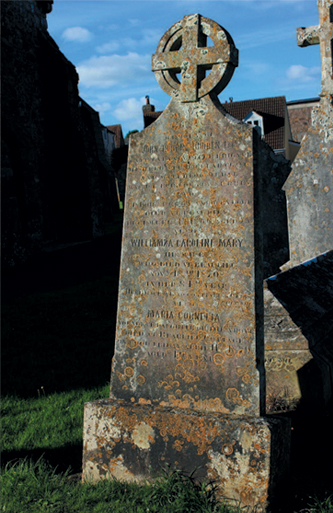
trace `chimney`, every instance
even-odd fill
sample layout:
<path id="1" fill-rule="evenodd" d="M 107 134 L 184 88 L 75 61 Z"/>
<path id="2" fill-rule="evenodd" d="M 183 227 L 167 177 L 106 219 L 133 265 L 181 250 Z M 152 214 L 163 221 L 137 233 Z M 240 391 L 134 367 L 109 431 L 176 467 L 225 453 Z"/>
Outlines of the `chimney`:
<path id="1" fill-rule="evenodd" d="M 146 103 L 142 108 L 144 117 L 147 113 L 155 112 L 155 108 L 154 106 L 150 104 L 150 100 L 148 95 L 145 96 L 146 102 Z"/>

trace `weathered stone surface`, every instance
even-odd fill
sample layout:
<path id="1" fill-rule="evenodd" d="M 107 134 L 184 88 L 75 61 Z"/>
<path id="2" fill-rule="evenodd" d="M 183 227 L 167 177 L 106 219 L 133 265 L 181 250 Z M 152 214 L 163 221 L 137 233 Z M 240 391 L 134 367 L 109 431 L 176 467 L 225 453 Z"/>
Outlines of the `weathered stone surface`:
<path id="1" fill-rule="evenodd" d="M 219 495 L 239 501 L 245 506 L 256 506 L 260 512 L 267 506 L 268 497 L 274 495 L 274 489 L 288 472 L 288 451 L 290 428 L 289 420 L 248 416 L 238 416 L 215 413 L 205 414 L 181 408 L 164 408 L 147 405 L 136 405 L 110 399 L 85 404 L 83 470 L 85 479 L 93 481 L 112 476 L 130 481 L 143 481 L 160 472 L 165 462 L 189 472 L 198 469 L 197 477 L 210 479 L 219 484 Z"/>
<path id="2" fill-rule="evenodd" d="M 97 479 L 107 475 L 140 480 L 149 476 L 149 468 L 158 469 L 163 462 L 186 469 L 203 466 L 203 474 L 214 478 L 226 495 L 240 499 L 243 505 L 258 503 L 261 509 L 266 505 L 269 483 L 277 484 L 279 480 L 277 463 L 284 474 L 288 457 L 288 433 L 284 424 L 259 417 L 264 412 L 263 273 L 263 218 L 273 213 L 276 206 L 263 197 L 263 177 L 267 169 L 273 177 L 279 161 L 270 157 L 270 150 L 251 126 L 239 122 L 225 112 L 214 93 L 202 94 L 206 79 L 202 73 L 205 38 L 210 26 L 213 34 L 224 46 L 220 64 L 217 50 L 210 53 L 219 70 L 222 65 L 227 77 L 216 75 L 223 82 L 232 75 L 237 53 L 230 36 L 214 22 L 196 15 L 186 17 L 163 36 L 153 60 L 153 68 L 172 96 L 170 104 L 153 125 L 130 139 L 115 351 L 112 367 L 110 400 L 86 406 L 84 437 L 84 479 Z M 182 84 L 177 84 L 175 75 L 180 65 Z M 211 91 L 219 90 L 220 83 L 208 82 Z M 208 78 L 216 77 L 213 61 L 206 65 L 214 67 Z"/>
<path id="3" fill-rule="evenodd" d="M 333 384 L 332 380 L 333 362 L 333 251 L 327 253 L 268 279 L 266 283 L 265 296 L 265 347 L 267 386 L 267 401 L 268 411 L 288 410 L 300 407 L 308 412 L 315 411 L 324 411 L 332 397 Z"/>
<path id="4" fill-rule="evenodd" d="M 111 387 L 113 397 L 164 405 L 192 407 L 201 410 L 259 414 L 259 376 L 256 365 L 255 271 L 254 262 L 260 260 L 259 248 L 255 248 L 254 178 L 252 129 L 243 124 L 235 124 L 218 111 L 208 96 L 196 104 L 172 102 L 156 123 L 140 134 L 131 138 L 127 180 L 126 203 L 118 309 L 117 344 L 114 358 Z"/>
<path id="5" fill-rule="evenodd" d="M 320 44 L 322 78 L 321 83 L 321 96 L 326 97 L 333 94 L 332 68 L 333 56 L 332 54 L 333 50 L 332 44 L 333 36 L 333 0 L 318 0 L 319 20 L 319 25 L 305 28 L 303 27 L 297 29 L 297 44 L 302 47 L 313 45 Z"/>
<path id="6" fill-rule="evenodd" d="M 254 208 L 254 193 L 260 189 L 258 173 L 253 164 L 253 133 L 250 127 L 227 118 L 207 94 L 197 102 L 172 100 L 162 116 L 149 128 L 131 138 L 128 167 L 125 222 L 124 226 L 116 340 L 111 386 L 112 397 L 135 402 L 190 407 L 205 411 L 259 414 L 260 390 L 256 354 L 263 343 L 256 328 L 260 314 L 260 290 L 261 238 Z M 195 17 L 185 17 L 185 24 L 190 18 L 190 26 Z"/>
<path id="7" fill-rule="evenodd" d="M 292 172 L 286 182 L 285 187 L 287 196 L 289 229 L 290 257 L 289 268 L 333 248 L 333 144 L 333 108 L 332 104 L 333 90 L 332 67 L 333 16 L 332 12 L 333 6 L 332 0 L 318 0 L 320 25 L 316 27 L 298 29 L 298 43 L 302 46 L 320 43 L 322 68 L 322 87 L 320 105 L 312 109 L 312 119 L 311 126 L 302 141 L 302 146 L 292 166 Z"/>

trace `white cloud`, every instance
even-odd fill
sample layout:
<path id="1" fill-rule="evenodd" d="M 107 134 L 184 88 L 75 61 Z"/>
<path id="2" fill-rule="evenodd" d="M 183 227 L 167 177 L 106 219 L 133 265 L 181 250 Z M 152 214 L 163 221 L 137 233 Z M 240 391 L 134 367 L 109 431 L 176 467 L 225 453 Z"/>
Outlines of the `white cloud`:
<path id="1" fill-rule="evenodd" d="M 150 55 L 140 55 L 130 51 L 126 56 L 115 55 L 107 56 L 93 57 L 79 65 L 77 69 L 80 79 L 80 84 L 87 87 L 92 87 L 105 88 L 116 85 L 127 85 L 131 82 L 140 80 L 144 78 L 150 77 Z"/>
<path id="2" fill-rule="evenodd" d="M 131 120 L 136 123 L 142 122 L 142 118 L 143 116 L 142 111 L 142 107 L 145 103 L 145 98 L 142 97 L 139 101 L 135 98 L 131 98 L 123 100 L 120 102 L 114 111 L 114 116 L 119 120 L 123 122 Z"/>
<path id="3" fill-rule="evenodd" d="M 250 61 L 245 63 L 244 63 L 243 67 L 244 73 L 246 69 L 246 71 L 248 76 L 267 76 L 267 75 L 270 71 L 270 64 L 265 62 L 254 61 Z"/>
<path id="4" fill-rule="evenodd" d="M 93 36 L 93 34 L 88 30 L 82 27 L 74 27 L 68 28 L 63 32 L 62 37 L 64 40 L 68 41 L 87 42 L 91 40 Z"/>
<path id="5" fill-rule="evenodd" d="M 96 51 L 99 53 L 103 54 L 104 53 L 112 53 L 117 50 L 119 49 L 120 45 L 118 41 L 111 41 L 111 42 L 103 44 L 104 45 L 98 46 L 96 47 Z"/>
<path id="6" fill-rule="evenodd" d="M 308 68 L 302 65 L 291 65 L 286 72 L 287 78 L 292 81 L 296 81 L 300 83 L 304 83 L 311 82 L 317 80 L 320 76 L 320 67 L 314 67 Z"/>
<path id="7" fill-rule="evenodd" d="M 107 102 L 102 102 L 104 103 L 101 103 L 93 105 L 93 107 L 97 112 L 102 113 L 107 112 L 111 110 L 111 104 Z"/>

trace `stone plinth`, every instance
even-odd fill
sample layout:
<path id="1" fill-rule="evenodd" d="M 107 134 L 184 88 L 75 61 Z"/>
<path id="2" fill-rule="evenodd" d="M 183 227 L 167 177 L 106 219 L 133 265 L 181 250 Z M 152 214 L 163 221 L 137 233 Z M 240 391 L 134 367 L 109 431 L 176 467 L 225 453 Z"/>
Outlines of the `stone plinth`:
<path id="1" fill-rule="evenodd" d="M 185 471 L 191 472 L 197 468 L 199 478 L 213 481 L 220 484 L 218 492 L 221 496 L 238 501 L 244 506 L 257 506 L 259 512 L 265 507 L 269 496 L 274 495 L 274 486 L 287 476 L 289 463 L 288 452 L 290 431 L 289 419 L 284 419 L 228 415 L 217 413 L 203 414 L 189 409 L 177 408 L 154 407 L 149 405 L 131 405 L 124 401 L 115 401 L 111 399 L 88 403 L 85 408 L 84 431 L 84 456 L 83 465 L 85 478 L 91 481 L 112 477 L 138 482 L 143 482 L 160 473 L 166 462 Z"/>
<path id="2" fill-rule="evenodd" d="M 315 412 L 324 412 L 332 399 L 333 383 L 333 349 L 332 345 L 333 317 L 333 250 L 266 280 L 265 297 L 265 345 L 268 411 L 289 410 L 300 408 L 308 413 Z"/>

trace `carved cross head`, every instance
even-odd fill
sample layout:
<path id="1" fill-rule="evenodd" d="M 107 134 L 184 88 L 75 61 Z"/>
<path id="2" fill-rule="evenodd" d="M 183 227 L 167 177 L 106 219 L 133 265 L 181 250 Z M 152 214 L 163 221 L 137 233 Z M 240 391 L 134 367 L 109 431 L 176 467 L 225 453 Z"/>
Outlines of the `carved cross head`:
<path id="1" fill-rule="evenodd" d="M 333 10 L 333 0 L 318 0 L 319 18 L 319 25 L 310 27 L 302 27 L 297 29 L 297 44 L 302 47 L 313 45 L 320 44 L 321 60 L 321 71 L 322 75 L 321 86 L 321 96 L 333 96 Z"/>
<path id="2" fill-rule="evenodd" d="M 238 52 L 229 33 L 215 22 L 198 14 L 187 16 L 172 26 L 164 35 L 159 42 L 156 53 L 152 57 L 152 69 L 162 89 L 170 95 L 183 102 L 194 102 L 211 92 L 218 94 L 224 89 L 229 82 L 238 63 Z M 214 46 L 207 46 L 207 36 L 212 40 Z M 211 72 L 206 75 L 207 71 Z"/>

